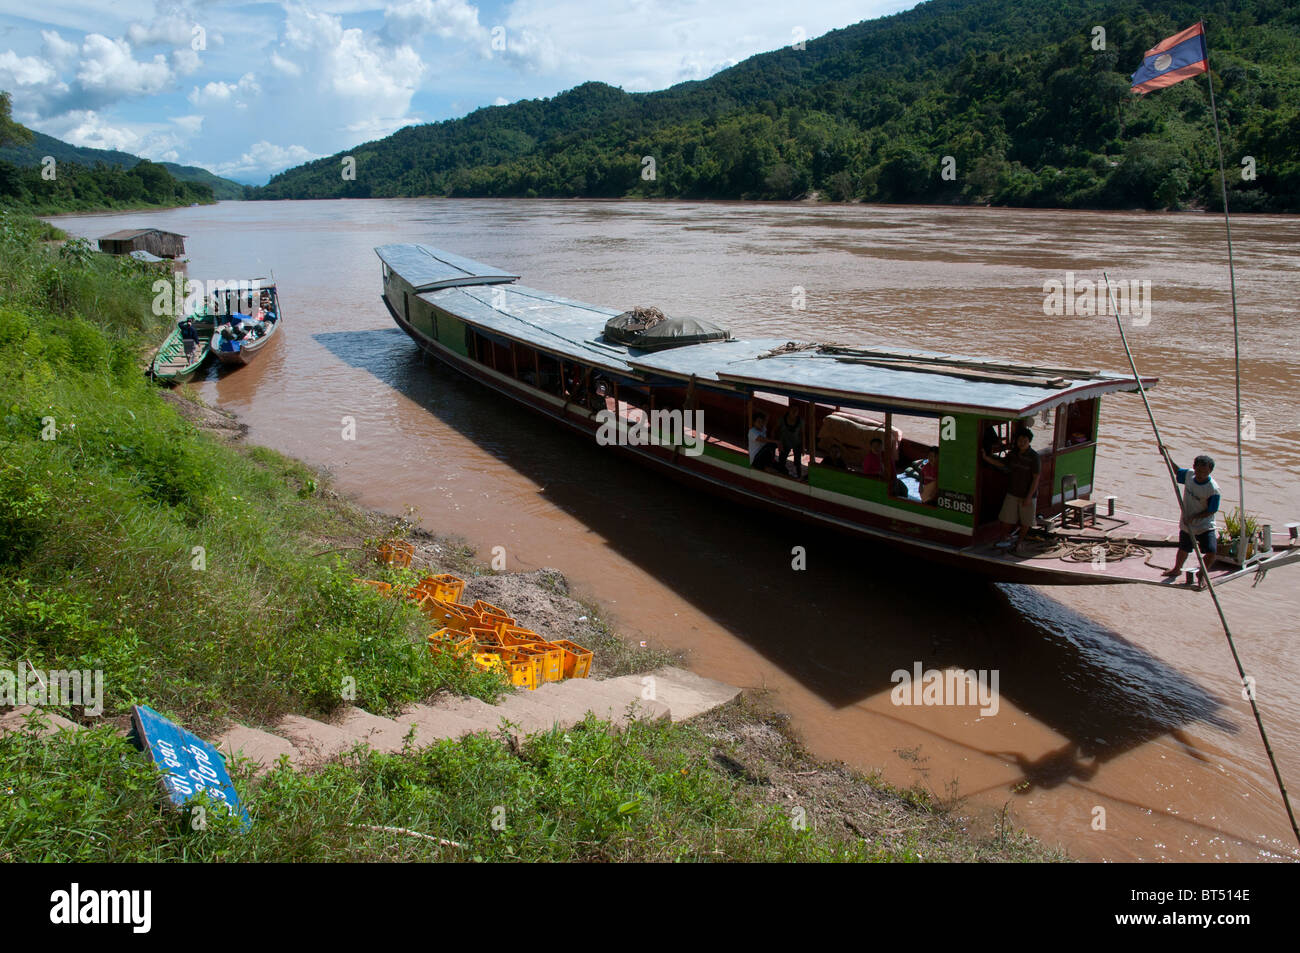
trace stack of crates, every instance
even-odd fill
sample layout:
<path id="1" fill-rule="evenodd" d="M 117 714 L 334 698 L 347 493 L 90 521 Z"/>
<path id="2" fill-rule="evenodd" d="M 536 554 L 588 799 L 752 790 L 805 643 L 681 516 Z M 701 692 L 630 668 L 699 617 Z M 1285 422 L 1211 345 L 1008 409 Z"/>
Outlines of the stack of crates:
<path id="1" fill-rule="evenodd" d="M 536 632 L 521 626 L 504 610 L 480 599 L 471 606 L 460 602 L 467 584 L 453 574 L 428 575 L 405 592 L 406 597 L 416 601 L 422 611 L 436 627 L 429 637 L 430 651 L 472 659 L 481 669 L 502 671 L 513 685 L 533 690 L 545 683 L 589 676 L 593 653 L 568 640 L 549 641 Z M 393 587 L 385 583 L 357 579 L 357 583 L 373 586 L 390 595 Z"/>
<path id="2" fill-rule="evenodd" d="M 409 567 L 414 554 L 414 545 L 404 541 L 390 541 L 382 544 L 378 550 L 378 560 L 381 564 L 389 566 Z"/>

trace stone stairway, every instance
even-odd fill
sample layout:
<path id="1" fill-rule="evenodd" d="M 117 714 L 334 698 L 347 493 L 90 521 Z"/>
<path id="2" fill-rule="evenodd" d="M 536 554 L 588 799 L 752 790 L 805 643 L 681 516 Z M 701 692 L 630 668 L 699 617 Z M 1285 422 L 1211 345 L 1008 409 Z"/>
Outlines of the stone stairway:
<path id="1" fill-rule="evenodd" d="M 239 755 L 257 763 L 259 772 L 267 770 L 283 755 L 294 767 L 309 768 L 332 759 L 361 742 L 382 753 L 401 751 L 409 734 L 415 748 L 477 732 L 496 732 L 504 726 L 517 738 L 556 727 L 566 728 L 584 719 L 589 712 L 621 728 L 633 719 L 683 721 L 732 700 L 741 690 L 678 668 L 666 667 L 645 676 L 636 675 L 604 680 L 578 679 L 546 684 L 534 691 L 517 691 L 506 695 L 494 706 L 472 697 L 443 697 L 428 705 L 412 704 L 394 718 L 379 717 L 354 706 L 336 711 L 327 723 L 297 715 L 284 716 L 272 731 L 234 725 L 213 741 L 225 756 Z"/>
<path id="2" fill-rule="evenodd" d="M 730 701 L 741 692 L 738 688 L 674 667 L 664 667 L 650 674 L 625 676 L 606 680 L 576 679 L 544 685 L 535 691 L 514 691 L 493 706 L 473 697 L 446 696 L 428 705 L 410 705 L 396 718 L 379 717 L 354 706 L 340 709 L 325 722 L 298 715 L 286 715 L 269 731 L 236 724 L 212 741 L 227 758 L 236 755 L 253 760 L 259 773 L 267 771 L 284 755 L 295 768 L 310 768 L 331 760 L 361 743 L 381 752 L 402 751 L 409 733 L 415 748 L 477 732 L 495 733 L 504 726 L 517 738 L 556 727 L 566 728 L 583 720 L 589 712 L 621 728 L 633 719 L 683 721 Z M 0 733 L 21 729 L 30 707 L 0 711 Z M 44 733 L 80 727 L 47 711 L 43 715 L 50 723 Z"/>

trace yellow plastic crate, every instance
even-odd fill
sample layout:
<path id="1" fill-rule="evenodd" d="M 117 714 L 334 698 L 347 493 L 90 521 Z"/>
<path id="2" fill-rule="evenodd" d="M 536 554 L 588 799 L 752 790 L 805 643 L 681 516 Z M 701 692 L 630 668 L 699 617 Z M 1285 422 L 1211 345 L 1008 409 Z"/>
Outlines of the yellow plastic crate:
<path id="1" fill-rule="evenodd" d="M 564 679 L 564 652 L 563 648 L 548 642 L 542 642 L 533 646 L 534 649 L 544 652 L 543 679 L 548 682 L 558 682 Z"/>
<path id="2" fill-rule="evenodd" d="M 391 584 L 381 581 L 357 578 L 352 579 L 355 584 L 367 586 L 375 589 L 382 594 L 387 595 L 391 593 L 392 588 Z"/>
<path id="3" fill-rule="evenodd" d="M 379 563 L 390 566 L 409 567 L 414 554 L 414 545 L 404 541 L 396 541 L 383 543 L 379 548 L 377 556 Z"/>
<path id="4" fill-rule="evenodd" d="M 548 669 L 546 651 L 534 645 L 532 646 L 513 646 L 512 649 L 520 661 L 526 660 L 532 663 L 535 684 L 539 686 L 546 680 L 546 673 Z"/>
<path id="5" fill-rule="evenodd" d="M 532 630 L 512 625 L 500 625 L 495 629 L 503 645 L 527 645 L 545 642 L 544 638 Z"/>
<path id="6" fill-rule="evenodd" d="M 438 652 L 446 651 L 455 656 L 462 657 L 468 655 L 475 644 L 471 636 L 447 629 L 441 629 L 428 636 L 431 651 Z"/>
<path id="7" fill-rule="evenodd" d="M 521 659 L 516 657 L 507 660 L 503 658 L 502 665 L 512 685 L 519 687 L 526 687 L 529 691 L 538 688 L 535 675 L 535 665 L 531 659 Z"/>
<path id="8" fill-rule="evenodd" d="M 553 641 L 549 644 L 560 647 L 563 651 L 563 678 L 584 678 L 589 676 L 594 653 L 568 640 L 559 639 Z"/>
<path id="9" fill-rule="evenodd" d="M 496 653 L 478 652 L 473 653 L 473 660 L 476 665 L 485 670 L 503 670 L 502 661 L 500 655 Z"/>
<path id="10" fill-rule="evenodd" d="M 465 581 L 451 574 L 438 574 L 426 578 L 425 582 L 432 582 L 436 588 L 433 594 L 435 598 L 448 603 L 458 603 L 466 586 Z"/>

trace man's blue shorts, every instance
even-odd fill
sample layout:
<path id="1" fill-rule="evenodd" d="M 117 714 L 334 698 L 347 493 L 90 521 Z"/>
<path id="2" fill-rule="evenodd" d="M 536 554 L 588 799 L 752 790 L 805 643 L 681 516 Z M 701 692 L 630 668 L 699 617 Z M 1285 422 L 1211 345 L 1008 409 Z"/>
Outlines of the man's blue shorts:
<path id="1" fill-rule="evenodd" d="M 1196 535 L 1196 540 L 1203 554 L 1212 554 L 1217 552 L 1216 532 L 1212 529 Z M 1180 530 L 1178 547 L 1180 551 L 1191 552 L 1193 548 L 1191 536 L 1184 530 Z"/>

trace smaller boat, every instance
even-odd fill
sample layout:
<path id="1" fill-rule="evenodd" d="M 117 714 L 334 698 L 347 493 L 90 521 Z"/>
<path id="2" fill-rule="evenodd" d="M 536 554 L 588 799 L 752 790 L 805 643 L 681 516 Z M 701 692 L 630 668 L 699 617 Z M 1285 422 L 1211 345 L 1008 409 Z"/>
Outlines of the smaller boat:
<path id="1" fill-rule="evenodd" d="M 154 379 L 173 384 L 185 383 L 191 380 L 207 359 L 211 350 L 211 344 L 203 332 L 211 330 L 211 323 L 204 327 L 197 315 L 194 320 L 199 337 L 192 355 L 187 356 L 182 335 L 179 326 L 173 328 L 155 355 L 148 373 Z"/>
<path id="2" fill-rule="evenodd" d="M 223 365 L 247 365 L 268 345 L 281 323 L 280 305 L 276 286 L 271 279 L 254 279 L 250 281 L 240 281 L 238 290 L 223 291 L 218 296 L 216 321 L 210 341 L 211 351 Z"/>

